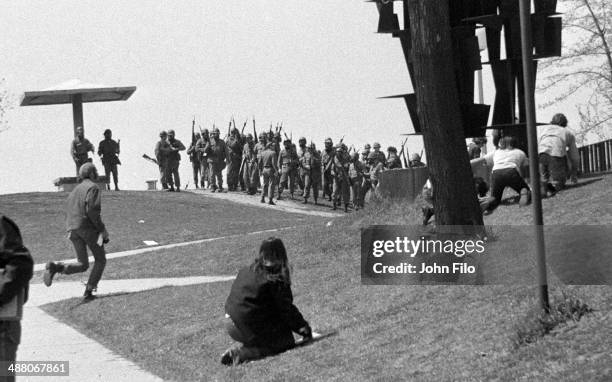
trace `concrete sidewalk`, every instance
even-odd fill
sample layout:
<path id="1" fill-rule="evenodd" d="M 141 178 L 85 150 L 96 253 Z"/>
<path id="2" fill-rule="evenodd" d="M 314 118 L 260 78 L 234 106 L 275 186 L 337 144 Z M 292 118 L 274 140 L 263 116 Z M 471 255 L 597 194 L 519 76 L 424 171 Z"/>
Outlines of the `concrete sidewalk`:
<path id="1" fill-rule="evenodd" d="M 17 361 L 69 361 L 69 377 L 18 377 L 17 381 L 48 381 L 52 379 L 60 381 L 111 381 L 115 382 L 162 381 L 159 377 L 145 371 L 132 362 L 121 357 L 99 343 L 54 318 L 38 307 L 42 305 L 83 295 L 84 286 L 79 282 L 56 282 L 49 288 L 41 284 L 31 284 L 29 301 L 25 304 L 22 325 L 22 338 L 17 355 Z M 118 280 L 104 280 L 98 295 L 101 296 L 118 293 L 133 293 L 168 286 L 181 286 L 233 280 L 235 276 L 200 276 L 198 277 Z"/>
<path id="2" fill-rule="evenodd" d="M 233 202 L 264 208 L 268 208 L 290 213 L 295 213 L 307 215 L 318 216 L 328 218 L 333 218 L 346 215 L 342 212 L 334 212 L 330 210 L 329 206 L 323 205 L 315 206 L 311 200 L 308 204 L 302 204 L 298 202 L 284 199 L 279 201 L 278 200 L 274 200 L 275 205 L 270 205 L 266 203 L 260 203 L 260 195 L 249 195 L 239 192 L 233 192 L 213 193 L 208 190 L 197 189 L 195 190 L 186 190 L 190 192 L 208 197 L 229 200 Z"/>

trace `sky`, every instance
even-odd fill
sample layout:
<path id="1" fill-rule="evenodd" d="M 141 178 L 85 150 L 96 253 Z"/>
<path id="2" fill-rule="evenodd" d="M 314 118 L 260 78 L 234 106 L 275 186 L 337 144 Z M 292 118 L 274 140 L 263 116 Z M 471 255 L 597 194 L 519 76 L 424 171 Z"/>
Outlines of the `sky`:
<path id="1" fill-rule="evenodd" d="M 41 90 L 72 79 L 111 86 L 136 86 L 137 90 L 128 101 L 83 104 L 85 136 L 97 147 L 105 128 L 113 130 L 113 138 L 121 140 L 120 188 L 146 190 L 146 180 L 159 178 L 157 167 L 141 157 L 145 153 L 151 156 L 160 131 L 173 129 L 186 146 L 190 144 L 192 118 L 196 117 L 196 126 L 210 129 L 215 122 L 224 136 L 229 119 L 234 116 L 239 127 L 249 117 L 247 131 L 251 132 L 253 115 L 259 130 L 282 121 L 285 132 L 313 140 L 320 149 L 326 136 L 336 141 L 345 136 L 344 142 L 361 148 L 365 142 L 399 146 L 403 138 L 400 134 L 414 132 L 402 99 L 381 100 L 376 97 L 413 92 L 399 41 L 387 35 L 376 33 L 378 14 L 375 4 L 362 1 L 330 1 L 326 0 L 229 2 L 184 0 L 180 1 L 151 1 L 29 0 L 4 3 L 0 18 L 3 30 L 0 47 L 0 77 L 18 102 L 24 91 Z M 35 191 L 52 191 L 54 178 L 74 175 L 74 165 L 69 153 L 73 132 L 72 110 L 70 105 L 16 107 L 7 114 L 9 129 L 0 134 L 0 194 Z M 189 159 L 182 154 L 181 182 L 193 184 Z M 494 102 L 491 74 L 485 71 L 485 104 Z M 409 153 L 423 149 L 421 137 L 408 138 Z M 549 120 L 555 110 L 539 112 L 539 120 Z M 93 162 L 102 169 L 97 155 Z"/>

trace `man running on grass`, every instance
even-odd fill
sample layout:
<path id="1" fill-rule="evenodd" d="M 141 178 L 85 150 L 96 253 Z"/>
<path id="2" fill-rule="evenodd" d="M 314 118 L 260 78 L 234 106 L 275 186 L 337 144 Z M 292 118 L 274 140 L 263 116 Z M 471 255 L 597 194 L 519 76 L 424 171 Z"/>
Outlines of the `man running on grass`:
<path id="1" fill-rule="evenodd" d="M 89 301 L 96 297 L 92 292 L 96 289 L 105 267 L 106 259 L 104 245 L 109 242 L 109 236 L 104 224 L 101 219 L 101 191 L 94 182 L 98 176 L 95 166 L 91 163 L 85 163 L 79 170 L 79 177 L 83 180 L 69 195 L 66 206 L 67 218 L 66 222 L 69 238 L 72 242 L 76 251 L 78 263 L 65 265 L 59 262 L 51 262 L 47 263 L 43 279 L 46 286 L 50 286 L 56 273 L 71 274 L 87 271 L 89 264 L 87 246 L 93 254 L 95 261 L 93 268 L 90 274 L 84 295 L 84 300 Z M 102 241 L 98 240 L 101 235 Z"/>

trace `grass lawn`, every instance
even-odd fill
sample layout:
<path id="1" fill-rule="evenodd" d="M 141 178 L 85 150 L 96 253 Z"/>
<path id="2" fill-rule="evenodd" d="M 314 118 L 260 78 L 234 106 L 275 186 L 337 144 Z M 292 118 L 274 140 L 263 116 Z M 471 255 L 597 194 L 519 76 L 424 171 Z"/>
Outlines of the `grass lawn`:
<path id="1" fill-rule="evenodd" d="M 360 228 L 375 224 L 412 224 L 420 221 L 419 213 L 411 206 L 383 203 L 336 220 L 328 227 L 322 218 L 304 220 L 315 223 L 279 233 L 287 245 L 293 269 L 293 288 L 296 304 L 316 330 L 339 330 L 338 335 L 309 346 L 293 350 L 279 356 L 232 368 L 219 365 L 219 354 L 232 344 L 222 327 L 223 305 L 229 291 L 230 282 L 185 287 L 165 288 L 146 292 L 113 296 L 75 307 L 77 299 L 46 305 L 45 310 L 83 331 L 119 353 L 165 379 L 184 380 L 534 380 L 540 381 L 609 380 L 612 376 L 612 286 L 562 286 L 555 282 L 551 290 L 555 302 L 563 290 L 585 301 L 596 310 L 578 322 L 560 326 L 534 344 L 515 347 L 517 326 L 525 321 L 535 305 L 535 288 L 525 285 L 495 286 L 364 286 L 360 279 Z M 270 234 L 261 234 L 210 242 L 206 244 L 108 261 L 105 278 L 126 278 L 232 274 L 252 261 L 259 241 Z M 611 193 L 612 177 L 608 176 L 565 192 L 543 202 L 546 224 L 568 225 L 568 237 L 575 231 L 570 225 L 612 224 Z M 531 208 L 520 208 L 516 205 L 503 205 L 485 219 L 486 225 L 531 224 Z M 499 272 L 520 272 L 532 266 L 526 261 L 508 261 L 509 267 Z M 510 248 L 514 242 L 507 237 L 502 242 Z M 173 231 L 182 230 L 176 221 Z"/>
<path id="2" fill-rule="evenodd" d="M 102 216 L 112 240 L 106 247 L 107 253 L 146 247 L 142 240 L 153 240 L 161 244 L 175 243 L 303 224 L 320 220 L 314 217 L 300 214 L 292 214 L 232 203 L 224 200 L 208 198 L 186 192 L 178 193 L 122 191 L 118 192 L 104 192 L 102 199 Z M 65 214 L 64 209 L 67 192 L 0 195 L 0 211 L 13 219 L 20 227 L 25 243 L 32 253 L 36 263 L 40 263 L 74 257 L 74 250 L 65 231 Z"/>

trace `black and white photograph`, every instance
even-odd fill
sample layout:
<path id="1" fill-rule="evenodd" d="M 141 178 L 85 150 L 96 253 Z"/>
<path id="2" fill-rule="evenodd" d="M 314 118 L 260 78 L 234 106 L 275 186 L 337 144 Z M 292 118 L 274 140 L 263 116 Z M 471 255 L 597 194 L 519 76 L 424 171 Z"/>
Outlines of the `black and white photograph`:
<path id="1" fill-rule="evenodd" d="M 483 0 L 209 1 L 29 0 L 2 3 L 0 18 L 0 381 L 612 381 L 612 3 L 605 0 Z"/>

